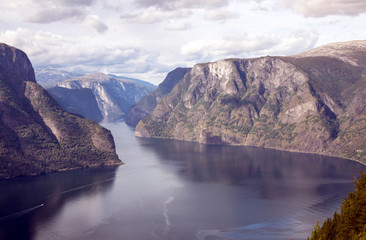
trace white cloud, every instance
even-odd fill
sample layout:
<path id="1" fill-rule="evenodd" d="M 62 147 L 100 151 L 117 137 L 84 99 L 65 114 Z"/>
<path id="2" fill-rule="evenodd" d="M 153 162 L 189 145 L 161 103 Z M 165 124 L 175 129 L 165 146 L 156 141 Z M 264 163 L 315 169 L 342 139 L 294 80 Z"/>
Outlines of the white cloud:
<path id="1" fill-rule="evenodd" d="M 135 0 L 136 4 L 142 7 L 149 7 L 153 6 L 159 8 L 167 10 L 173 10 L 185 8 L 189 9 L 200 8 L 215 8 L 222 7 L 228 5 L 229 1 L 230 0 L 168 0 L 170 1 L 164 0 Z"/>
<path id="2" fill-rule="evenodd" d="M 12 1 L 5 1 L 10 3 L 0 3 L 0 6 L 9 12 L 13 11 L 13 16 L 17 13 L 23 18 L 22 20 L 26 22 L 38 24 L 46 24 L 51 25 L 54 23 L 61 22 L 65 24 L 73 25 L 86 26 L 96 30 L 98 33 L 104 33 L 108 28 L 106 24 L 102 21 L 98 15 L 94 14 L 90 14 L 92 4 L 93 6 L 95 0 L 82 0 L 78 1 L 66 0 L 22 0 L 24 1 L 17 0 Z"/>
<path id="3" fill-rule="evenodd" d="M 76 0 L 78 1 L 72 0 L 52 0 L 51 2 L 56 2 L 60 4 L 60 5 L 77 6 L 90 6 L 96 1 L 92 0 Z M 46 1 L 50 2 L 51 1 L 49 0 L 43 0 L 43 2 L 48 2 Z"/>
<path id="4" fill-rule="evenodd" d="M 83 19 L 85 17 L 86 13 L 78 9 L 72 9 L 60 7 L 54 7 L 50 8 L 39 9 L 36 11 L 28 12 L 25 18 L 26 21 L 36 23 L 48 23 L 60 21 L 64 20 L 68 20 L 72 19 L 77 20 Z"/>
<path id="5" fill-rule="evenodd" d="M 21 7 L 25 5 L 29 5 L 30 4 L 30 0 L 22 0 L 24 1 L 18 0 L 15 0 L 11 1 L 0 1 L 0 7 L 5 9 L 8 8 L 17 8 Z"/>
<path id="6" fill-rule="evenodd" d="M 204 39 L 192 41 L 184 45 L 181 49 L 181 54 L 185 56 L 189 60 L 193 60 L 197 62 L 218 60 L 224 58 L 230 58 L 235 57 L 242 58 L 255 57 L 263 55 L 284 55 L 293 54 L 310 49 L 314 46 L 319 36 L 314 31 L 298 31 L 288 34 L 268 35 L 259 33 L 255 34 L 245 34 L 233 35 L 218 39 Z"/>
<path id="7" fill-rule="evenodd" d="M 19 12 L 24 21 L 32 23 L 49 24 L 57 22 L 65 22 L 69 24 L 77 24 L 84 23 L 84 25 L 92 28 L 101 33 L 105 32 L 108 28 L 106 24 L 100 20 L 99 16 L 90 13 L 92 7 L 96 0 L 80 0 L 76 1 L 72 0 L 15 0 L 11 1 L 4 1 L 7 3 L 0 3 L 2 8 Z"/>
<path id="8" fill-rule="evenodd" d="M 237 18 L 239 17 L 237 13 L 224 9 L 218 9 L 214 10 L 207 10 L 205 13 L 204 18 L 210 20 L 217 20 L 221 21 L 232 18 Z"/>
<path id="9" fill-rule="evenodd" d="M 121 18 L 133 23 L 145 24 L 164 23 L 170 20 L 188 18 L 192 13 L 190 10 L 184 9 L 170 11 L 166 11 L 152 6 L 142 10 L 136 10 L 131 12 L 125 13 L 120 16 Z M 186 23 L 186 30 L 188 25 Z"/>
<path id="10" fill-rule="evenodd" d="M 108 30 L 108 26 L 100 20 L 100 18 L 96 15 L 88 15 L 85 20 L 85 24 L 90 27 L 95 29 L 97 32 L 102 33 L 103 33 Z"/>
<path id="11" fill-rule="evenodd" d="M 144 10 L 145 11 L 139 12 L 129 13 L 121 15 L 121 18 L 129 20 L 131 22 L 143 24 L 150 24 L 159 22 L 163 21 L 166 17 L 167 14 L 154 7 L 150 7 Z"/>
<path id="12" fill-rule="evenodd" d="M 189 22 L 183 21 L 170 21 L 166 24 L 165 28 L 166 30 L 171 31 L 182 31 L 190 29 L 192 26 Z"/>
<path id="13" fill-rule="evenodd" d="M 113 73 L 132 76 L 142 76 L 144 75 L 152 80 L 160 81 L 161 71 L 167 72 L 172 70 L 172 68 L 159 62 L 159 54 L 146 51 L 140 48 L 109 44 L 102 42 L 88 43 L 75 40 L 66 39 L 62 36 L 48 32 L 40 31 L 34 31 L 22 28 L 19 28 L 13 31 L 7 31 L 0 33 L 0 41 L 23 50 L 29 57 L 35 69 L 53 68 L 67 70 L 67 71 L 88 73 L 97 72 L 104 70 Z"/>
<path id="14" fill-rule="evenodd" d="M 0 34 L 0 41 L 1 41 L 25 51 L 32 61 L 36 68 L 41 68 L 58 67 L 62 66 L 66 67 L 75 66 L 85 66 L 95 68 L 102 66 L 114 65 L 126 63 L 132 59 L 138 59 L 144 56 L 141 49 L 131 48 L 119 46 L 110 46 L 102 43 L 89 45 L 85 43 L 80 43 L 76 41 L 66 39 L 59 35 L 53 34 L 49 32 L 33 31 L 23 28 L 19 28 L 14 31 L 7 31 Z"/>
<path id="15" fill-rule="evenodd" d="M 329 15 L 358 15 L 362 13 L 366 13 L 366 0 L 338 0 L 334 1 L 324 0 L 282 0 L 284 4 L 292 9 L 297 13 L 301 14 L 307 17 L 323 17 Z"/>

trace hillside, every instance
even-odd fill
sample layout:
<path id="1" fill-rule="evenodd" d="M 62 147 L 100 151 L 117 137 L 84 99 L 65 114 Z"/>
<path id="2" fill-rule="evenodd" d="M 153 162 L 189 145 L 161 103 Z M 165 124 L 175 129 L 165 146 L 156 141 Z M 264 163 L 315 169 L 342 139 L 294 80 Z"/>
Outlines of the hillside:
<path id="1" fill-rule="evenodd" d="M 91 121 L 63 111 L 57 102 L 36 82 L 33 68 L 28 58 L 24 52 L 4 44 L 0 44 L 0 178 L 8 178 L 26 175 L 31 175 L 78 168 L 122 164 L 115 152 L 115 147 L 112 135 L 108 130 Z"/>
<path id="2" fill-rule="evenodd" d="M 173 89 L 170 94 L 164 97 L 149 116 L 140 121 L 136 128 L 135 136 L 148 137 L 169 138 L 215 144 L 250 145 L 285 150 L 324 154 L 350 158 L 366 162 L 366 95 L 366 55 L 365 40 L 354 42 L 338 43 L 321 47 L 299 55 L 287 57 L 265 57 L 249 59 L 228 59 L 215 62 L 195 65 Z"/>
<path id="3" fill-rule="evenodd" d="M 160 84 L 156 90 L 143 97 L 139 102 L 132 106 L 127 115 L 126 119 L 126 123 L 131 126 L 136 126 L 140 120 L 144 118 L 152 113 L 157 104 L 165 95 L 169 94 L 174 87 L 184 76 L 191 68 L 176 68 L 176 69 L 168 73 L 164 81 Z"/>
<path id="4" fill-rule="evenodd" d="M 98 121 L 112 122 L 125 118 L 132 105 L 139 101 L 144 96 L 154 90 L 155 90 L 155 86 L 145 83 L 138 83 L 134 80 L 126 79 L 120 77 L 112 76 L 101 73 L 94 73 L 67 80 L 57 83 L 57 87 L 48 89 L 51 94 L 61 105 L 66 110 L 71 111 L 85 117 Z M 94 100 L 91 100 L 90 105 L 97 103 L 88 110 L 86 103 L 85 92 L 81 92 L 80 89 L 89 89 L 94 96 Z M 72 92 L 74 99 L 68 98 L 67 92 Z M 94 108 L 98 108 L 101 115 L 97 112 Z"/>
<path id="5" fill-rule="evenodd" d="M 103 115 L 98 107 L 98 103 L 91 89 L 84 88 L 80 89 L 71 89 L 59 87 L 48 88 L 47 90 L 50 95 L 59 103 L 64 110 L 81 116 L 92 120 L 96 122 L 101 122 L 103 119 Z"/>

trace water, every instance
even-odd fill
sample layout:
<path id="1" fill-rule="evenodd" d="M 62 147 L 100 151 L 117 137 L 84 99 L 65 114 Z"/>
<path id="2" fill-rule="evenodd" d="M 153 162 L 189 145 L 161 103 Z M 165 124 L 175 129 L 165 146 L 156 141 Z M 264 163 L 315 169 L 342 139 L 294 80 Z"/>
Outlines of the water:
<path id="1" fill-rule="evenodd" d="M 78 170 L 31 177 L 0 181 L 0 239 L 71 239 L 80 240 L 109 239 L 146 240 L 150 239 L 189 240 L 246 239 L 250 240 L 269 239 L 306 239 L 310 234 L 314 223 L 330 216 L 339 208 L 344 197 L 353 190 L 353 177 L 366 167 L 352 161 L 316 155 L 283 152 L 259 148 L 230 146 L 214 146 L 170 140 L 137 139 L 133 137 L 133 131 L 123 123 L 104 125 L 113 132 L 119 157 L 127 164 L 117 167 Z"/>

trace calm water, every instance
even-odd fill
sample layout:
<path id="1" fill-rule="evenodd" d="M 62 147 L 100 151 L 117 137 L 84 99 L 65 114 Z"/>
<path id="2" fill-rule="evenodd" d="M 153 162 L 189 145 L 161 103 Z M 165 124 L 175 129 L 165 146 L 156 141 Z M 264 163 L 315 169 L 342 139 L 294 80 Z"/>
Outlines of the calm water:
<path id="1" fill-rule="evenodd" d="M 133 137 L 133 131 L 122 123 L 106 125 L 114 134 L 119 156 L 126 164 L 119 167 L 79 170 L 34 177 L 0 181 L 0 239 L 102 239 L 151 240 L 170 239 L 184 240 L 249 239 L 307 239 L 316 220 L 322 220 L 332 215 L 348 192 L 353 190 L 353 176 L 359 176 L 359 171 L 366 168 L 361 165 L 351 161 L 321 156 L 284 152 L 258 148 L 223 146 L 212 146 L 185 142 L 165 140 L 137 139 Z"/>

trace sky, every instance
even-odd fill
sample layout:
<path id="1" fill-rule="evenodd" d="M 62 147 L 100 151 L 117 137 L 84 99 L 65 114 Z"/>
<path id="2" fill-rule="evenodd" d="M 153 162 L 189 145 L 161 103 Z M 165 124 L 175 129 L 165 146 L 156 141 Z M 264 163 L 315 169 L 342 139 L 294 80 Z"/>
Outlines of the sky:
<path id="1" fill-rule="evenodd" d="M 103 72 L 141 79 L 157 84 L 163 80 L 167 73 L 178 67 L 191 67 L 198 63 L 214 61 L 229 58 L 247 58 L 271 55 L 293 55 L 332 42 L 366 39 L 366 0 L 360 0 L 148 0 L 12 0 L 0 2 L 0 41 L 25 51 L 30 59 L 35 69 L 58 69 L 81 73 Z"/>

